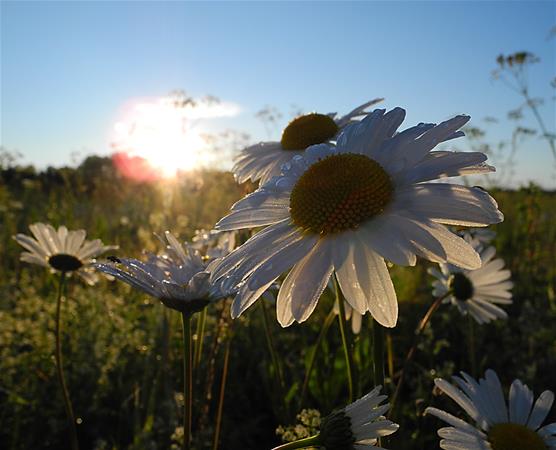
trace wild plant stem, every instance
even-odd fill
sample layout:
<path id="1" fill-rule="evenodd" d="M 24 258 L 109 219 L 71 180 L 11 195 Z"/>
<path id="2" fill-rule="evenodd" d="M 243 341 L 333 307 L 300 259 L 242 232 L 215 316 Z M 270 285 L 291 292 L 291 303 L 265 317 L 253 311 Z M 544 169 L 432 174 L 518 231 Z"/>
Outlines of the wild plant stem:
<path id="1" fill-rule="evenodd" d="M 200 364 L 202 353 L 203 344 L 205 327 L 207 314 L 207 308 L 205 308 L 199 313 L 197 321 L 196 340 L 194 352 L 194 359 L 193 357 L 194 364 L 194 368 L 197 369 Z"/>
<path id="2" fill-rule="evenodd" d="M 313 368 L 316 360 L 316 356 L 319 348 L 329 329 L 335 318 L 335 313 L 333 308 L 326 318 L 317 338 L 317 340 L 312 350 L 307 371 L 306 372 L 302 388 L 302 391 L 300 396 L 299 409 L 303 406 L 304 402 L 307 392 L 308 385 Z"/>
<path id="3" fill-rule="evenodd" d="M 289 450 L 302 448 L 313 447 L 319 447 L 321 444 L 320 439 L 320 435 L 313 436 L 296 441 L 284 444 L 274 448 L 271 450 Z"/>
<path id="4" fill-rule="evenodd" d="M 336 277 L 334 277 L 334 282 L 336 297 L 336 301 L 339 306 L 339 312 L 338 319 L 341 337 L 346 363 L 346 369 L 348 381 L 348 403 L 353 403 L 353 375 L 351 354 L 349 349 L 346 331 L 346 320 L 344 303 L 344 299 L 342 294 Z"/>
<path id="5" fill-rule="evenodd" d="M 521 92 L 525 99 L 527 104 L 532 111 L 540 127 L 544 137 L 547 141 L 549 145 L 554 158 L 556 159 L 556 146 L 554 140 L 549 133 L 547 129 L 535 103 L 530 97 L 526 88 L 522 88 L 522 92 Z"/>
<path id="6" fill-rule="evenodd" d="M 191 337 L 191 315 L 184 312 L 182 312 L 183 344 L 183 362 L 184 384 L 184 393 L 183 436 L 183 450 L 189 450 L 191 443 L 192 404 L 192 370 Z"/>
<path id="7" fill-rule="evenodd" d="M 385 347 L 384 328 L 374 319 L 373 328 L 373 367 L 374 385 L 384 387 L 384 359 Z M 378 446 L 382 446 L 384 439 L 379 437 L 377 441 Z"/>
<path id="8" fill-rule="evenodd" d="M 56 347 L 55 356 L 58 379 L 62 390 L 68 423 L 72 450 L 78 450 L 79 446 L 78 442 L 75 418 L 70 398 L 63 371 L 61 345 L 61 308 L 63 292 L 65 286 L 66 272 L 60 272 L 59 286 L 57 300 L 55 326 L 55 343 Z"/>
<path id="9" fill-rule="evenodd" d="M 228 372 L 229 358 L 231 345 L 232 336 L 231 334 L 228 338 L 225 351 L 223 368 L 221 382 L 219 398 L 216 421 L 214 438 L 213 441 L 213 450 L 217 450 L 219 443 L 222 418 L 225 394 L 226 385 Z"/>
<path id="10" fill-rule="evenodd" d="M 373 326 L 373 375 L 375 387 L 380 385 L 384 387 L 384 350 L 385 346 L 384 341 L 384 329 L 378 322 L 374 321 Z"/>
<path id="11" fill-rule="evenodd" d="M 469 343 L 468 347 L 470 364 L 471 376 L 477 376 L 476 351 L 475 338 L 475 331 L 474 320 L 471 315 L 468 315 L 468 337 Z"/>
<path id="12" fill-rule="evenodd" d="M 436 299 L 429 308 L 419 323 L 419 324 L 415 331 L 413 343 L 404 361 L 398 382 L 390 404 L 390 416 L 394 418 L 395 407 L 405 378 L 405 374 L 410 363 L 416 351 L 420 339 L 423 332 L 430 320 L 433 314 L 441 304 L 444 299 L 451 295 L 451 291 Z"/>
<path id="13" fill-rule="evenodd" d="M 264 328 L 268 347 L 271 357 L 274 368 L 277 383 L 280 390 L 280 395 L 284 402 L 284 408 L 287 409 L 285 399 L 285 386 L 284 382 L 281 368 L 277 354 L 274 345 L 272 337 L 270 330 L 267 312 L 264 298 L 260 302 L 262 311 Z"/>

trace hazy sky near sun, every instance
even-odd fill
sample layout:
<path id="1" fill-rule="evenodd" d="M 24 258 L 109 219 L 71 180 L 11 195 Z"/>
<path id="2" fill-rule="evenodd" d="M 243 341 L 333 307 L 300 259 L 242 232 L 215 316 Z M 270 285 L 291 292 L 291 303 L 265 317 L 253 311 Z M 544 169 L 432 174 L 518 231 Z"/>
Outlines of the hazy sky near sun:
<path id="1" fill-rule="evenodd" d="M 92 153 L 110 154 L 114 124 L 120 120 L 125 106 L 138 99 L 157 99 L 178 88 L 197 98 L 211 93 L 234 107 L 236 114 L 204 121 L 202 126 L 208 131 L 231 128 L 249 133 L 253 141 L 267 138 L 264 126 L 253 115 L 266 105 L 274 105 L 284 113 L 281 126 L 286 124 L 293 109 L 345 112 L 371 98 L 386 97 L 383 107 L 403 106 L 408 112 L 403 128 L 419 122 L 438 122 L 460 112 L 472 115 L 472 125 L 488 126 L 488 140 L 510 139 L 513 125 L 506 118 L 507 111 L 520 105 L 521 99 L 501 83 L 491 80 L 497 54 L 528 50 L 541 57 L 541 63 L 531 67 L 529 75 L 532 95 L 548 99 L 540 109 L 548 126 L 555 130 L 554 90 L 549 86 L 556 73 L 556 38 L 549 39 L 549 32 L 556 24 L 556 2 L 515 1 L 300 2 L 80 2 L 21 2 L 1 1 L 1 142 L 7 149 L 22 152 L 24 161 L 40 166 L 69 164 L 74 151 L 82 157 Z M 556 166 L 546 143 L 535 136 L 521 145 L 514 183 L 535 180 L 548 188 L 556 188 Z M 498 124 L 485 124 L 484 117 L 500 118 Z M 522 125 L 529 126 L 534 124 L 528 111 Z M 465 150 L 466 141 L 462 139 L 454 144 Z"/>

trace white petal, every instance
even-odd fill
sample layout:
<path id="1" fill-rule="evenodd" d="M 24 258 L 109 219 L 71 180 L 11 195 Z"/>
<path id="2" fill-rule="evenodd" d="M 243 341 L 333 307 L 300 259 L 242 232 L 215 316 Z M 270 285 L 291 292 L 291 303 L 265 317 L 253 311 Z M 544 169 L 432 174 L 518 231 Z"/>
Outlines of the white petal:
<path id="1" fill-rule="evenodd" d="M 65 246 L 65 252 L 72 255 L 79 257 L 80 253 L 80 248 L 86 238 L 86 234 L 85 230 L 77 230 L 68 232 L 66 239 Z"/>
<path id="2" fill-rule="evenodd" d="M 49 256 L 53 254 L 59 253 L 58 249 L 56 245 L 51 238 L 49 230 L 45 224 L 40 223 L 36 223 L 29 226 L 29 228 L 43 249 L 47 252 Z"/>
<path id="3" fill-rule="evenodd" d="M 479 435 L 479 436 L 484 434 L 481 431 L 477 429 L 470 424 L 446 412 L 433 407 L 429 407 L 425 409 L 425 414 L 430 414 L 437 417 L 447 423 L 459 429 L 470 433 Z"/>
<path id="4" fill-rule="evenodd" d="M 386 259 L 396 264 L 404 266 L 413 266 L 417 263 L 415 254 L 412 250 L 413 246 L 405 238 L 402 232 L 397 225 L 396 216 L 384 215 L 372 219 L 366 223 L 360 228 L 361 238 L 367 242 L 370 247 Z"/>
<path id="5" fill-rule="evenodd" d="M 288 218 L 289 216 L 289 210 L 280 206 L 279 207 L 265 206 L 265 207 L 249 209 L 242 209 L 237 211 L 233 211 L 218 222 L 214 228 L 220 231 L 227 231 L 246 228 L 250 228 L 274 224 Z"/>
<path id="6" fill-rule="evenodd" d="M 440 389 L 460 406 L 472 419 L 476 420 L 478 417 L 478 412 L 476 407 L 471 400 L 458 389 L 446 381 L 442 379 L 437 379 L 434 381 L 436 386 Z"/>
<path id="7" fill-rule="evenodd" d="M 530 413 L 533 400 L 533 394 L 531 390 L 519 380 L 514 380 L 510 388 L 509 399 L 509 404 L 510 422 L 524 425 L 527 423 Z"/>
<path id="8" fill-rule="evenodd" d="M 339 238 L 333 238 L 333 263 L 339 285 L 346 300 L 359 314 L 364 314 L 368 309 L 368 302 L 367 293 L 362 288 L 359 282 L 356 270 L 355 253 L 360 244 L 353 231 L 349 231 L 341 234 Z"/>
<path id="9" fill-rule="evenodd" d="M 68 229 L 64 226 L 60 226 L 58 229 L 57 233 L 59 242 L 60 242 L 61 248 L 60 247 L 61 252 L 66 253 L 70 253 L 68 248 L 67 247 L 66 243 L 66 239 L 68 235 Z"/>
<path id="10" fill-rule="evenodd" d="M 284 281 L 280 289 L 277 302 L 279 320 L 282 324 L 280 309 L 290 307 L 293 315 L 296 321 L 301 322 L 305 321 L 310 315 L 314 309 L 325 287 L 332 272 L 332 252 L 330 243 L 322 238 L 306 257 L 294 266 Z"/>
<path id="11" fill-rule="evenodd" d="M 20 260 L 26 262 L 46 267 L 50 267 L 46 259 L 41 257 L 34 253 L 26 252 L 22 252 L 20 256 Z"/>
<path id="12" fill-rule="evenodd" d="M 229 273 L 237 266 L 245 260 L 249 258 L 255 258 L 258 253 L 274 251 L 277 245 L 279 245 L 284 241 L 299 235 L 298 231 L 290 225 L 288 219 L 268 227 L 255 234 L 242 245 L 220 260 L 215 264 L 211 264 L 211 280 L 215 281 Z"/>
<path id="13" fill-rule="evenodd" d="M 488 173 L 494 171 L 494 168 L 484 163 L 488 157 L 484 153 L 478 152 L 462 152 L 440 151 L 434 151 L 425 156 L 423 160 L 416 165 L 396 175 L 397 185 L 405 185 L 439 179 L 441 178 L 475 174 Z"/>
<path id="14" fill-rule="evenodd" d="M 533 410 L 529 419 L 527 425 L 530 429 L 534 430 L 538 429 L 546 418 L 551 408 L 554 401 L 554 396 L 553 392 L 547 390 L 542 393 L 537 400 L 534 405 Z"/>
<path id="15" fill-rule="evenodd" d="M 403 210 L 434 221 L 450 225 L 477 226 L 483 226 L 503 221 L 503 215 L 498 209 L 497 203 L 488 193 L 481 189 L 443 183 L 425 183 L 401 188 L 397 191 L 393 206 L 398 210 Z"/>
<path id="16" fill-rule="evenodd" d="M 236 318 L 255 302 L 282 273 L 291 267 L 299 261 L 314 247 L 317 238 L 307 236 L 287 246 L 275 253 L 255 270 L 246 280 L 237 295 L 232 306 L 232 318 Z"/>
<path id="17" fill-rule="evenodd" d="M 20 233 L 13 237 L 18 243 L 26 249 L 40 257 L 47 259 L 50 255 L 47 249 L 42 246 L 34 239 L 24 234 Z"/>

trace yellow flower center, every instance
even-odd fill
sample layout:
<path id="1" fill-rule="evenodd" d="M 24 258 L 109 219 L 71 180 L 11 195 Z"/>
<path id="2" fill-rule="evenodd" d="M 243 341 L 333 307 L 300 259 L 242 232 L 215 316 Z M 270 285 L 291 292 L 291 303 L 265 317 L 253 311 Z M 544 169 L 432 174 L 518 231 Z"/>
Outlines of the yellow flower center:
<path id="1" fill-rule="evenodd" d="M 363 155 L 357 154 L 337 154 L 325 158 L 315 163 L 299 178 L 292 191 L 290 199 L 290 211 L 294 224 L 306 231 L 318 234 L 329 234 L 357 228 L 361 223 L 382 212 L 392 198 L 393 192 L 393 185 L 389 176 L 377 162 Z"/>
<path id="2" fill-rule="evenodd" d="M 452 290 L 455 297 L 459 300 L 464 301 L 469 299 L 473 297 L 474 292 L 474 288 L 472 283 L 467 276 L 462 273 L 455 273 L 452 277 L 449 285 Z"/>
<path id="3" fill-rule="evenodd" d="M 494 450 L 546 450 L 547 447 L 542 438 L 534 431 L 523 425 L 512 423 L 503 423 L 492 426 L 488 433 L 488 440 Z"/>
<path id="4" fill-rule="evenodd" d="M 55 254 L 50 257 L 48 261 L 49 265 L 55 269 L 59 271 L 65 272 L 69 272 L 74 271 L 78 269 L 83 265 L 81 261 L 76 257 L 72 255 L 66 254 Z"/>
<path id="5" fill-rule="evenodd" d="M 319 144 L 326 142 L 335 136 L 339 129 L 333 119 L 326 115 L 314 113 L 310 113 L 296 118 L 289 123 L 282 133 L 281 143 L 283 150 L 303 150 L 312 145 Z"/>

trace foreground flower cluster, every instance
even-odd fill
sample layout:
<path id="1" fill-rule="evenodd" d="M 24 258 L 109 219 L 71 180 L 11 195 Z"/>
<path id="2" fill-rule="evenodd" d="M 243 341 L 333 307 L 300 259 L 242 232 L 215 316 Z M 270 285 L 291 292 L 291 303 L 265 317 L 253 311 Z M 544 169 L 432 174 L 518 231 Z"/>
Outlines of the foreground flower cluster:
<path id="1" fill-rule="evenodd" d="M 238 181 L 259 181 L 259 188 L 233 205 L 229 214 L 218 222 L 213 231 L 201 231 L 187 244 L 166 230 L 162 252 L 139 259 L 112 256 L 102 263 L 92 259 L 115 247 L 103 245 L 99 240 L 85 242 L 85 230 L 73 231 L 42 224 L 30 225 L 34 238 L 19 233 L 14 239 L 26 249 L 21 260 L 50 268 L 62 274 L 58 302 L 62 296 L 62 282 L 66 273 L 75 272 L 92 285 L 94 268 L 159 300 L 164 306 L 181 313 L 183 321 L 184 375 L 183 449 L 191 449 L 192 386 L 191 317 L 198 313 L 205 314 L 208 305 L 232 296 L 231 316 L 236 319 L 265 294 L 276 293 L 276 317 L 282 327 L 307 320 L 314 312 L 324 291 L 336 293 L 335 305 L 319 342 L 337 314 L 346 360 L 350 404 L 323 418 L 319 434 L 277 447 L 281 450 L 314 446 L 331 450 L 385 448 L 384 437 L 394 433 L 399 425 L 385 416 L 390 406 L 380 391 L 384 383 L 382 327 L 395 327 L 398 320 L 398 302 L 388 265 L 415 266 L 418 257 L 440 266 L 428 270 L 435 278 L 433 294 L 437 298 L 416 330 L 418 339 L 441 302 L 452 304 L 482 325 L 508 315 L 499 305 L 511 304 L 511 275 L 488 242 L 493 236 L 487 229 L 461 233 L 461 227 L 484 227 L 504 220 L 495 200 L 483 189 L 449 182 L 451 178 L 466 175 L 487 174 L 494 170 L 481 152 L 454 152 L 437 147 L 463 135 L 462 130 L 470 116 L 459 115 L 441 123 L 423 123 L 398 131 L 406 115 L 403 108 L 366 110 L 378 101 L 371 100 L 344 116 L 311 113 L 294 119 L 284 130 L 280 142 L 261 143 L 242 150 L 233 169 Z M 452 425 L 439 431 L 441 449 L 537 450 L 556 447 L 556 424 L 542 426 L 553 404 L 553 392 L 545 391 L 533 405 L 533 393 L 517 379 L 510 388 L 509 409 L 504 400 L 500 382 L 494 372 L 488 370 L 484 379 L 477 381 L 465 373 L 454 379 L 459 389 L 440 379 L 434 383 L 451 398 L 476 422 L 474 426 L 434 406 L 426 411 Z M 374 385 L 378 387 L 354 403 L 350 350 L 344 328 L 345 318 L 351 318 L 353 333 L 361 333 L 366 312 L 374 319 L 373 331 Z M 407 356 L 392 403 L 393 410 L 406 368 L 417 346 L 417 341 Z M 267 334 L 275 372 L 280 379 L 280 369 L 270 338 Z M 249 230 L 249 238 L 240 246 L 237 230 Z M 74 420 L 67 394 L 66 407 L 70 421 Z M 61 386 L 66 389 L 59 363 Z"/>

